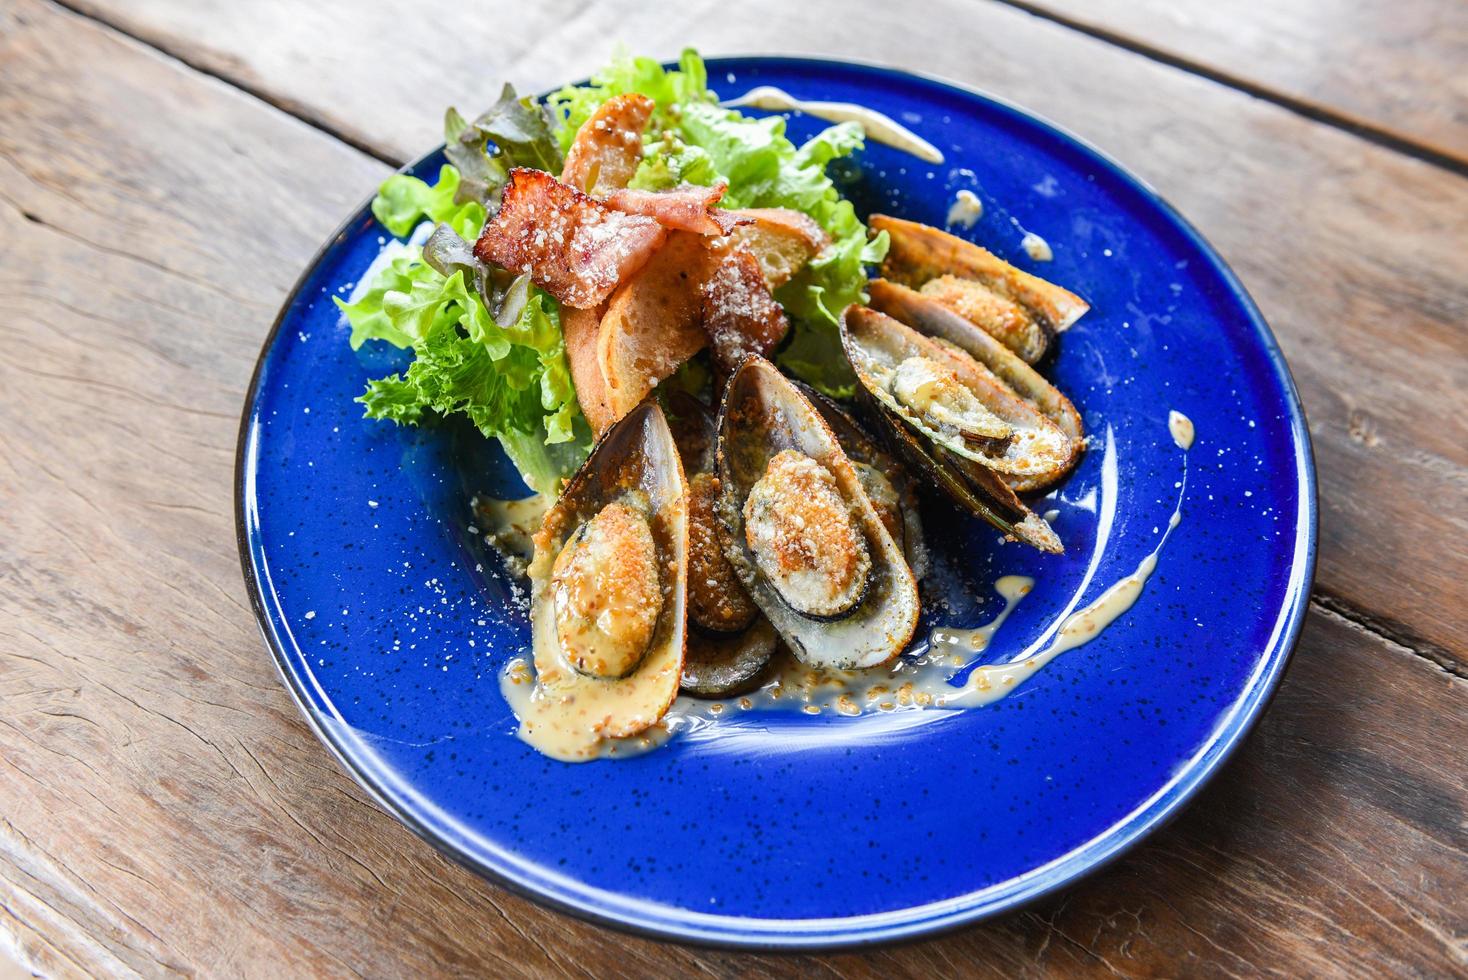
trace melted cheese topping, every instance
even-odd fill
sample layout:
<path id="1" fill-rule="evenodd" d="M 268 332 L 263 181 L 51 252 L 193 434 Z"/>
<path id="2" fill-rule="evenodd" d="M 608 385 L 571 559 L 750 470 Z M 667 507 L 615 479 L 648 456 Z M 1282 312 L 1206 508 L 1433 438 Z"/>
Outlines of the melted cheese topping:
<path id="1" fill-rule="evenodd" d="M 764 475 L 750 490 L 744 506 L 746 542 L 762 574 L 793 609 L 804 614 L 820 616 L 836 615 L 854 606 L 864 592 L 873 566 L 866 541 L 860 532 L 831 472 L 817 461 L 788 448 L 771 457 Z"/>
<path id="2" fill-rule="evenodd" d="M 606 678 L 623 677 L 638 664 L 651 642 L 663 604 L 657 550 L 645 515 L 627 504 L 616 501 L 606 506 L 578 530 L 555 560 L 551 588 L 557 637 L 567 661 L 578 672 Z"/>
<path id="3" fill-rule="evenodd" d="M 965 435 L 980 438 L 1005 438 L 1012 434 L 1011 427 L 983 406 L 969 388 L 962 383 L 954 372 L 925 357 L 908 357 L 898 365 L 891 377 L 892 395 L 912 410 L 925 416 L 937 425 L 950 427 Z"/>

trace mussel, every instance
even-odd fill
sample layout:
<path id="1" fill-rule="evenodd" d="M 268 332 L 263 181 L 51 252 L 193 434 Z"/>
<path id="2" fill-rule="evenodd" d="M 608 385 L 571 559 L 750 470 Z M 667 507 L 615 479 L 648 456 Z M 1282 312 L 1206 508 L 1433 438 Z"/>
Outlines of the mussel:
<path id="1" fill-rule="evenodd" d="M 856 471 L 858 478 L 884 525 L 900 546 L 915 578 L 920 582 L 926 576 L 928 557 L 919 510 L 916 483 L 906 469 L 889 453 L 843 408 L 830 398 L 797 381 L 797 386 L 822 416 Z"/>
<path id="2" fill-rule="evenodd" d="M 1006 474 L 1005 481 L 1017 492 L 1030 493 L 1053 485 L 1073 467 L 1085 445 L 1085 436 L 1081 417 L 1071 401 L 1033 367 L 987 333 L 945 306 L 903 285 L 878 278 L 869 284 L 870 304 L 872 308 L 908 325 L 918 332 L 960 354 L 966 354 L 993 375 L 995 379 L 1051 421 L 1069 440 L 1069 454 L 1061 464 L 1047 471 L 1025 475 Z"/>
<path id="3" fill-rule="evenodd" d="M 687 486 L 672 435 L 660 408 L 649 400 L 611 427 L 543 520 L 529 570 L 532 594 L 532 639 L 537 688 L 536 715 L 526 723 L 601 738 L 626 737 L 657 723 L 676 696 L 684 657 L 688 522 Z"/>
<path id="4" fill-rule="evenodd" d="M 1068 470 L 1080 448 L 1056 423 L 971 355 L 948 344 L 935 342 L 902 322 L 872 308 L 852 306 L 846 313 L 842 334 L 844 348 L 861 385 L 890 412 L 950 452 L 1006 475 L 1032 482 L 1051 482 Z"/>
<path id="5" fill-rule="evenodd" d="M 744 361 L 727 382 L 720 413 L 717 458 L 719 481 L 718 526 L 727 559 L 754 601 L 802 662 L 824 668 L 858 669 L 876 666 L 895 658 L 912 638 L 919 612 L 917 585 L 901 549 L 882 521 L 832 431 L 806 397 L 768 361 L 756 356 Z"/>
<path id="6" fill-rule="evenodd" d="M 1082 448 L 1078 416 L 1065 419 L 1065 428 L 1004 379 L 1016 376 L 1027 394 L 1049 385 L 1021 360 L 954 314 L 943 312 L 982 342 L 953 329 L 948 336 L 929 337 L 877 309 L 853 307 L 847 311 L 842 328 L 842 342 L 856 374 L 871 418 L 894 451 L 962 508 L 994 525 L 1007 535 L 1046 552 L 1060 553 L 1064 548 L 1054 530 L 1018 498 L 1016 491 L 1048 486 L 1069 471 Z M 901 367 L 915 363 L 927 364 L 935 374 L 944 373 L 945 386 L 928 397 L 936 401 L 956 387 L 967 399 L 948 399 L 946 408 L 977 401 L 1011 426 L 1010 435 L 983 443 L 953 423 L 951 414 L 935 413 L 931 405 L 897 385 Z M 880 300 L 896 311 L 911 314 L 892 299 L 912 297 L 920 304 L 932 303 L 910 290 L 878 280 L 871 283 L 874 306 Z M 996 349 L 1003 354 L 990 358 L 1005 374 L 1004 378 L 951 337 L 967 342 L 987 357 Z M 1045 401 L 1058 413 L 1070 403 L 1052 387 Z"/>
<path id="7" fill-rule="evenodd" d="M 687 608 L 688 631 L 682 681 L 682 691 L 700 697 L 724 697 L 751 690 L 778 648 L 778 636 L 740 582 L 726 556 L 717 529 L 718 480 L 714 471 L 716 428 L 714 416 L 702 402 L 682 391 L 667 397 L 672 429 L 689 483 L 689 534 Z"/>
<path id="8" fill-rule="evenodd" d="M 1011 488 L 996 474 L 981 465 L 949 453 L 941 447 L 931 443 L 920 433 L 874 406 L 870 414 L 876 426 L 887 441 L 915 472 L 924 474 L 952 501 L 967 512 L 986 521 L 1009 537 L 1048 553 L 1060 554 L 1065 550 L 1060 538 L 1045 520 L 1025 505 Z"/>
<path id="9" fill-rule="evenodd" d="M 1056 334 L 1070 326 L 1090 308 L 1085 300 L 1064 288 L 1019 269 L 977 245 L 927 225 L 883 215 L 872 215 L 868 223 L 873 232 L 887 231 L 891 243 L 881 271 L 885 278 L 909 286 L 975 324 L 1028 363 L 1036 363 L 1047 353 Z"/>

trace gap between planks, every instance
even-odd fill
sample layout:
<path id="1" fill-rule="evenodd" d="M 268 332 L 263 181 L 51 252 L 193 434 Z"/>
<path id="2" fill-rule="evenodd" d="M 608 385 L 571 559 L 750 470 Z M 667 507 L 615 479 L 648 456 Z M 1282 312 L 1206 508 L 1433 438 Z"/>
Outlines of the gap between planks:
<path id="1" fill-rule="evenodd" d="M 1467 177 L 1468 164 L 1342 115 L 1272 91 L 1130 39 L 1065 18 L 1023 0 L 995 0 L 1000 3 L 1159 62 L 1275 104 L 1290 111 Z M 71 0 L 47 0 L 54 5 L 128 39 L 151 52 L 234 89 L 382 163 L 398 169 L 408 162 L 339 130 L 290 101 L 275 98 L 263 90 L 176 53 L 93 12 L 74 6 Z M 1439 668 L 1453 677 L 1468 680 L 1468 671 L 1437 646 L 1415 636 L 1395 624 L 1384 622 L 1337 596 L 1312 591 L 1308 604 L 1318 610 L 1342 620 Z M 45 224 L 28 213 L 24 218 Z"/>
<path id="2" fill-rule="evenodd" d="M 1156 46 L 1121 32 L 1109 30 L 1054 11 L 1029 0 L 993 0 L 999 3 L 1173 68 L 1239 91 L 1308 119 L 1343 131 L 1364 140 L 1439 167 L 1461 176 L 1468 176 L 1468 162 L 1451 154 L 1417 142 L 1367 120 L 1260 84 L 1238 75 Z"/>
<path id="3" fill-rule="evenodd" d="M 1417 657 L 1432 663 L 1449 675 L 1462 680 L 1468 680 L 1468 668 L 1454 659 L 1448 651 L 1403 629 L 1400 625 L 1368 614 L 1341 597 L 1312 588 L 1309 602 L 1311 607 L 1323 614 L 1343 620 L 1381 640 Z"/>

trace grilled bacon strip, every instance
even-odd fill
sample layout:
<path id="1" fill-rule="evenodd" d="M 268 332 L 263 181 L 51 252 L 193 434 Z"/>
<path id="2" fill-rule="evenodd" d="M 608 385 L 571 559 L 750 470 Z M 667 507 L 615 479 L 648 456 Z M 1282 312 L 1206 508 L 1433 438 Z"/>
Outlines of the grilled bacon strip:
<path id="1" fill-rule="evenodd" d="M 652 218 L 620 212 L 541 171 L 514 167 L 504 190 L 500 210 L 485 226 L 474 250 L 479 260 L 531 275 L 532 280 L 567 306 L 580 309 L 592 308 L 605 301 L 623 280 L 642 266 L 665 241 L 667 230 Z"/>
<path id="2" fill-rule="evenodd" d="M 744 217 L 735 212 L 715 207 L 727 190 L 727 183 L 708 187 L 685 184 L 671 190 L 651 191 L 628 189 L 617 190 L 608 196 L 607 204 L 626 213 L 642 215 L 653 218 L 669 229 L 682 230 L 705 236 L 720 236 L 729 234 L 739 225 L 752 223 L 754 219 Z"/>

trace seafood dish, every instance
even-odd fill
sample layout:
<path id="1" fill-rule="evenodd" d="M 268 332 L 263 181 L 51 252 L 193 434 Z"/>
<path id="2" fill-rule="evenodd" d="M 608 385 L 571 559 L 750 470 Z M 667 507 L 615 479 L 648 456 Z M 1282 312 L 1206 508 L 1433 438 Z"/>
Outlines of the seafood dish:
<path id="1" fill-rule="evenodd" d="M 943 688 L 914 681 L 918 667 L 952 671 L 952 664 L 913 655 L 931 564 L 921 513 L 943 507 L 1047 555 L 1066 547 L 1034 501 L 1063 483 L 1087 450 L 1081 412 L 1047 377 L 1064 352 L 1064 332 L 1090 309 L 1078 294 L 948 228 L 879 213 L 860 217 L 828 171 L 872 138 L 901 141 L 902 125 L 848 108 L 837 122 L 799 146 L 786 137 L 784 116 L 749 114 L 717 100 L 696 52 L 669 69 L 647 59 L 623 58 L 588 82 L 529 99 L 507 86 L 497 104 L 473 119 L 446 113 L 446 164 L 433 183 L 402 173 L 382 184 L 372 213 L 398 239 L 351 298 L 337 298 L 354 346 L 386 342 L 413 354 L 407 370 L 372 381 L 360 399 L 369 417 L 414 425 L 461 413 L 502 446 L 538 503 L 491 501 L 479 510 L 489 541 L 507 553 L 506 574 L 522 574 L 530 600 L 530 646 L 504 664 L 504 691 L 531 746 L 568 762 L 638 753 L 677 733 L 680 705 L 771 702 L 797 686 L 839 685 L 855 711 L 945 703 Z"/>

